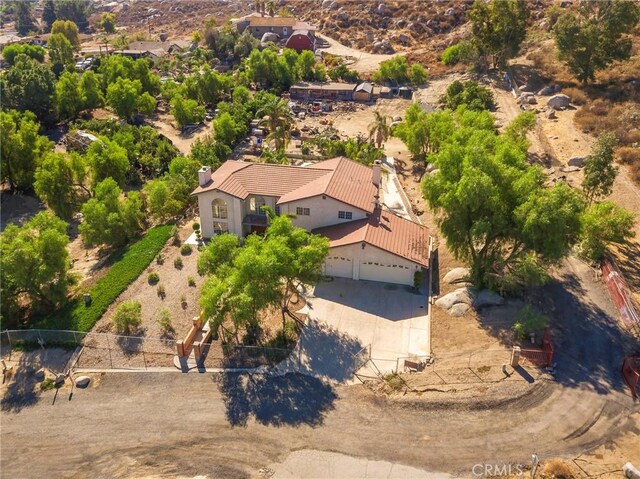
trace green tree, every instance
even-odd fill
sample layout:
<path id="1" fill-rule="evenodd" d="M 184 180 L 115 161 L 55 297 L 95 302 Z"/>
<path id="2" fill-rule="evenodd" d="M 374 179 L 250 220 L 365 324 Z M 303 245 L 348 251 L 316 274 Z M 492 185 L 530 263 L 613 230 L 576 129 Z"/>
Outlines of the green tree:
<path id="1" fill-rule="evenodd" d="M 226 112 L 219 115 L 214 124 L 215 138 L 217 142 L 220 142 L 230 147 L 234 146 L 238 138 L 238 126 L 231 115 Z"/>
<path id="2" fill-rule="evenodd" d="M 95 196 L 82 206 L 83 222 L 78 226 L 83 242 L 88 245 L 123 245 L 136 236 L 141 230 L 143 226 L 144 214 L 142 200 L 137 192 L 130 192 L 125 200 L 121 198 L 122 191 L 111 177 L 96 185 Z"/>
<path id="3" fill-rule="evenodd" d="M 27 305 L 36 313 L 55 308 L 64 302 L 69 286 L 75 282 L 75 277 L 70 273 L 71 263 L 67 249 L 69 239 L 66 233 L 67 224 L 49 212 L 40 212 L 21 227 L 11 224 L 7 225 L 1 236 L 0 275 L 1 283 L 2 315 L 11 325 L 17 325 Z"/>
<path id="4" fill-rule="evenodd" d="M 559 18 L 554 27 L 554 34 L 560 59 L 564 61 L 578 80 L 585 84 L 590 81 L 594 81 L 596 72 L 605 68 L 613 62 L 619 60 L 629 60 L 632 48 L 631 32 L 640 19 L 640 8 L 636 2 L 627 0 L 595 0 L 581 3 L 576 11 L 572 10 L 568 11 Z"/>
<path id="5" fill-rule="evenodd" d="M 159 77 L 151 72 L 148 60 L 144 59 L 133 60 L 130 58 L 120 55 L 113 55 L 104 60 L 100 63 L 99 71 L 102 75 L 103 88 L 107 90 L 109 86 L 115 83 L 120 79 L 133 80 L 131 81 L 139 80 L 142 91 L 154 95 L 160 93 L 160 81 Z"/>
<path id="6" fill-rule="evenodd" d="M 493 94 L 489 89 L 478 84 L 477 82 L 470 80 L 463 82 L 456 80 L 448 86 L 445 94 L 440 101 L 446 108 L 454 110 L 464 103 L 469 108 L 475 110 L 487 110 L 493 108 L 494 104 L 494 99 Z"/>
<path id="7" fill-rule="evenodd" d="M 42 19 L 45 25 L 46 32 L 50 32 L 53 24 L 56 21 L 57 17 L 54 0 L 45 0 L 43 8 Z"/>
<path id="8" fill-rule="evenodd" d="M 82 74 L 79 89 L 81 100 L 81 109 L 94 109 L 104 105 L 104 100 L 97 75 L 92 70 L 87 70 Z"/>
<path id="9" fill-rule="evenodd" d="M 426 70 L 422 65 L 418 64 L 412 64 L 410 71 L 410 79 L 412 84 L 416 86 L 421 86 L 427 83 L 428 76 Z"/>
<path id="10" fill-rule="evenodd" d="M 373 75 L 373 80 L 382 83 L 391 83 L 395 85 L 406 83 L 409 81 L 409 66 L 406 57 L 402 56 L 396 56 L 392 58 L 381 62 L 377 71 Z"/>
<path id="11" fill-rule="evenodd" d="M 171 100 L 171 112 L 174 117 L 179 128 L 183 128 L 185 125 L 201 123 L 205 117 L 205 108 L 198 104 L 196 100 L 188 99 L 184 99 L 182 96 L 178 95 Z"/>
<path id="12" fill-rule="evenodd" d="M 83 158 L 77 154 L 66 155 L 59 153 L 48 153 L 35 173 L 34 189 L 39 198 L 43 200 L 58 216 L 64 219 L 70 219 L 73 213 L 78 210 L 81 203 L 90 197 L 90 191 L 86 184 L 86 166 Z"/>
<path id="13" fill-rule="evenodd" d="M 119 78 L 116 82 L 109 85 L 107 89 L 106 103 L 112 107 L 118 116 L 126 121 L 131 122 L 136 113 L 151 114 L 155 108 L 156 101 L 148 92 L 142 93 L 142 85 L 140 80 L 130 80 L 123 78 Z"/>
<path id="14" fill-rule="evenodd" d="M 393 128 L 392 134 L 402 140 L 415 158 L 424 159 L 429 153 L 438 151 L 440 144 L 455 130 L 454 120 L 454 116 L 447 112 L 436 112 L 429 114 L 416 102 L 411 105 L 406 111 L 404 121 Z M 489 112 L 481 118 L 473 118 L 473 120 L 482 120 L 482 125 L 488 125 L 492 128 L 493 120 Z M 464 122 L 464 115 L 470 115 L 466 110 L 462 113 L 456 113 L 456 121 Z"/>
<path id="15" fill-rule="evenodd" d="M 476 1 L 468 12 L 468 17 L 471 22 L 472 30 L 472 41 L 480 56 L 484 58 L 486 63 L 490 62 L 494 68 L 505 66 L 507 60 L 517 55 L 521 44 L 526 35 L 527 22 L 529 17 L 529 10 L 526 0 L 492 0 L 488 3 L 483 1 Z"/>
<path id="16" fill-rule="evenodd" d="M 470 42 L 462 41 L 445 49 L 442 55 L 441 60 L 444 65 L 451 66 L 460 63 L 470 63 L 475 55 L 474 47 Z"/>
<path id="17" fill-rule="evenodd" d="M 294 122 L 292 114 L 287 102 L 285 100 L 274 97 L 267 101 L 257 113 L 257 116 L 262 118 L 262 122 L 266 125 L 269 131 L 268 139 L 274 139 L 275 150 L 282 149 L 286 146 L 287 141 L 290 137 L 290 130 Z"/>
<path id="18" fill-rule="evenodd" d="M 87 150 L 86 158 L 92 173 L 92 186 L 94 187 L 104 180 L 110 178 L 114 180 L 116 184 L 121 186 L 125 185 L 126 175 L 130 167 L 126 150 L 113 141 L 102 138 L 98 141 L 94 141 Z"/>
<path id="19" fill-rule="evenodd" d="M 39 121 L 50 123 L 53 119 L 55 84 L 55 75 L 48 67 L 25 55 L 18 55 L 15 59 L 15 63 L 4 75 L 0 76 L 0 82 L 2 93 L 3 108 L 25 111 L 29 110 L 35 114 Z"/>
<path id="20" fill-rule="evenodd" d="M 111 13 L 103 12 L 101 16 L 101 19 L 99 23 L 100 26 L 106 33 L 110 34 L 115 33 L 116 29 L 115 19 L 115 15 Z"/>
<path id="21" fill-rule="evenodd" d="M 2 51 L 2 55 L 4 59 L 10 66 L 14 65 L 16 57 L 21 54 L 23 54 L 41 63 L 44 61 L 45 53 L 45 49 L 38 45 L 16 43 L 5 46 Z"/>
<path id="22" fill-rule="evenodd" d="M 31 3 L 26 1 L 24 2 L 15 2 L 14 6 L 15 28 L 20 35 L 26 35 L 30 32 L 36 30 Z"/>
<path id="23" fill-rule="evenodd" d="M 581 228 L 579 245 L 579 249 L 582 255 L 592 261 L 597 261 L 601 259 L 604 254 L 607 244 L 612 243 L 622 243 L 634 236 L 633 228 L 635 221 L 634 214 L 616 205 L 610 201 L 604 201 L 604 202 L 592 204 L 587 208 L 581 217 Z"/>
<path id="24" fill-rule="evenodd" d="M 112 320 L 118 334 L 128 334 L 139 327 L 142 321 L 141 316 L 141 302 L 134 300 L 125 300 L 117 306 L 115 313 Z"/>
<path id="25" fill-rule="evenodd" d="M 88 17 L 91 11 L 91 2 L 88 0 L 56 0 L 56 14 L 58 19 L 65 20 L 69 20 L 76 24 L 80 29 L 82 31 L 86 31 L 89 26 Z"/>
<path id="26" fill-rule="evenodd" d="M 79 50 L 80 46 L 80 40 L 78 28 L 74 22 L 70 20 L 57 20 L 52 24 L 51 33 L 52 35 L 57 34 L 61 34 L 65 36 L 72 46 L 74 50 Z"/>
<path id="27" fill-rule="evenodd" d="M 39 126 L 33 113 L 27 111 L 23 113 L 13 110 L 0 112 L 0 149 L 2 160 L 2 181 L 7 181 L 11 187 L 23 191 L 31 189 L 34 179 L 34 174 L 44 155 L 53 148 L 53 143 L 44 136 L 39 135 Z"/>
<path id="28" fill-rule="evenodd" d="M 377 147 L 381 148 L 382 144 L 388 139 L 391 133 L 391 129 L 387 122 L 389 118 L 388 116 L 381 114 L 377 109 L 374 113 L 374 118 L 373 122 L 369 126 L 369 141 L 374 141 Z"/>
<path id="29" fill-rule="evenodd" d="M 65 68 L 73 65 L 74 62 L 73 47 L 65 35 L 58 33 L 52 33 L 48 41 L 48 45 L 49 57 L 53 65 L 53 71 L 60 72 Z"/>
<path id="30" fill-rule="evenodd" d="M 456 129 L 441 143 L 438 153 L 429 156 L 439 171 L 424 178 L 422 186 L 425 198 L 437 216 L 437 222 L 449 248 L 455 257 L 469 264 L 474 284 L 515 292 L 523 286 L 539 283 L 545 279 L 548 266 L 564 257 L 578 238 L 581 214 L 584 208 L 584 201 L 578 191 L 564 184 L 548 188 L 544 186 L 545 177 L 540 168 L 529 166 L 526 161 L 526 145 L 513 140 L 508 134 L 497 135 L 494 128 L 487 128 L 482 117 L 490 114 L 486 112 L 472 112 L 461 110 L 452 114 Z M 465 122 L 460 122 L 461 112 L 466 115 Z"/>
<path id="31" fill-rule="evenodd" d="M 592 148 L 591 153 L 587 156 L 584 166 L 584 178 L 582 184 L 583 191 L 589 203 L 600 198 L 610 195 L 612 191 L 614 182 L 618 171 L 614 164 L 614 150 L 616 143 L 616 137 L 611 133 L 602 133 Z"/>
<path id="32" fill-rule="evenodd" d="M 295 66 L 296 70 L 296 79 L 304 81 L 311 81 L 315 80 L 315 55 L 311 50 L 306 50 L 298 55 Z"/>
<path id="33" fill-rule="evenodd" d="M 80 82 L 78 74 L 74 72 L 67 71 L 62 73 L 56 85 L 56 96 L 58 116 L 63 119 L 75 118 L 82 108 L 82 98 L 80 90 Z"/>
<path id="34" fill-rule="evenodd" d="M 170 180 L 166 179 L 156 179 L 146 183 L 143 190 L 146 200 L 147 207 L 153 219 L 163 222 L 179 214 L 185 205 L 177 199 L 173 197 L 170 185 Z"/>

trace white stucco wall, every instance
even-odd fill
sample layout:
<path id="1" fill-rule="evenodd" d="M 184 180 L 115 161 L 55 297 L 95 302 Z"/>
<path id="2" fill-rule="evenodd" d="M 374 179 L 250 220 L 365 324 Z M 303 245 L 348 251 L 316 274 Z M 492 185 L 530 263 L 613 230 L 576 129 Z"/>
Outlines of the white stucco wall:
<path id="1" fill-rule="evenodd" d="M 332 247 L 328 255 L 330 257 L 338 256 L 352 259 L 353 269 L 353 274 L 352 279 L 356 280 L 360 280 L 360 262 L 376 262 L 382 264 L 400 265 L 409 269 L 410 273 L 405 284 L 412 285 L 414 273 L 423 267 L 409 260 L 380 249 L 369 244 L 366 244 L 364 250 L 360 243 L 333 248 Z"/>
<path id="2" fill-rule="evenodd" d="M 281 214 L 289 213 L 295 215 L 297 207 L 310 208 L 310 216 L 298 215 L 293 220 L 294 224 L 308 230 L 366 218 L 366 212 L 345 204 L 329 197 L 324 197 L 321 195 L 291 202 L 280 205 L 280 210 Z M 348 211 L 352 212 L 352 220 L 338 219 L 338 211 Z"/>
<path id="3" fill-rule="evenodd" d="M 242 205 L 240 199 L 219 191 L 215 190 L 199 194 L 198 197 L 198 204 L 202 235 L 205 238 L 211 238 L 214 234 L 213 223 L 214 221 L 212 207 L 212 202 L 216 199 L 223 199 L 227 204 L 227 210 L 228 216 L 227 220 L 229 232 L 241 236 L 242 234 Z M 220 220 L 216 219 L 216 221 L 226 221 Z"/>

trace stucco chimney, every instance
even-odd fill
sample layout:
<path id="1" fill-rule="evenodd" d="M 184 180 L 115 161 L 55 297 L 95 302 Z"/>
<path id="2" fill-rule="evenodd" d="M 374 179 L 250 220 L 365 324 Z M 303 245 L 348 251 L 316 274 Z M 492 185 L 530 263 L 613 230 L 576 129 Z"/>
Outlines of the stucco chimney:
<path id="1" fill-rule="evenodd" d="M 375 160 L 373 164 L 372 169 L 372 181 L 375 186 L 378 187 L 380 186 L 381 176 L 381 163 L 379 160 Z"/>
<path id="2" fill-rule="evenodd" d="M 200 170 L 198 171 L 199 181 L 200 186 L 204 186 L 211 181 L 211 168 L 207 166 L 202 166 Z"/>

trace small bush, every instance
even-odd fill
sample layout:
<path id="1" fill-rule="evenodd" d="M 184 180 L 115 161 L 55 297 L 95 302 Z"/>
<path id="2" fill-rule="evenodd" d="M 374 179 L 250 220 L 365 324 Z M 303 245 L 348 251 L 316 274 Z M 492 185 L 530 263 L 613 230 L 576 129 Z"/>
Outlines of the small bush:
<path id="1" fill-rule="evenodd" d="M 182 294 L 180 300 L 182 309 L 186 309 L 188 304 L 187 302 L 186 295 Z"/>
<path id="2" fill-rule="evenodd" d="M 640 163 L 640 148 L 626 147 L 620 147 L 617 151 L 618 157 L 620 162 L 622 163 L 631 165 L 636 163 Z"/>
<path id="3" fill-rule="evenodd" d="M 128 300 L 121 303 L 117 308 L 113 319 L 113 323 L 116 329 L 119 334 L 129 334 L 130 331 L 140 326 L 141 322 L 141 306 L 140 302 L 133 300 Z"/>
<path id="4" fill-rule="evenodd" d="M 585 92 L 577 88 L 564 88 L 561 93 L 565 94 L 569 97 L 572 104 L 577 105 L 585 105 L 589 100 Z"/>
<path id="5" fill-rule="evenodd" d="M 183 255 L 187 255 L 191 254 L 192 250 L 192 249 L 191 245 L 185 244 L 183 245 L 182 245 L 180 249 L 180 253 Z"/>
<path id="6" fill-rule="evenodd" d="M 390 388 L 395 391 L 401 391 L 405 385 L 405 382 L 399 374 L 395 373 L 391 373 L 384 377 L 385 381 Z"/>
<path id="7" fill-rule="evenodd" d="M 550 461 L 546 463 L 542 469 L 541 473 L 541 477 L 545 479 L 572 479 L 576 477 L 573 471 L 569 465 L 563 461 L 556 459 Z"/>
<path id="8" fill-rule="evenodd" d="M 174 260 L 174 267 L 177 269 L 182 269 L 183 267 L 183 262 L 182 258 L 178 257 Z"/>
<path id="9" fill-rule="evenodd" d="M 461 42 L 445 49 L 442 54 L 441 59 L 442 63 L 448 66 L 452 66 L 459 63 L 467 63 L 470 59 L 472 55 L 472 49 L 471 45 L 467 42 Z"/>
<path id="10" fill-rule="evenodd" d="M 193 276 L 189 276 L 188 279 L 188 286 L 191 287 L 196 287 L 196 282 L 194 277 Z"/>
<path id="11" fill-rule="evenodd" d="M 194 222 L 192 225 L 194 231 L 199 231 L 201 227 L 200 228 L 200 224 L 198 222 Z"/>
<path id="12" fill-rule="evenodd" d="M 166 334 L 172 331 L 173 329 L 170 311 L 166 307 L 159 310 L 157 322 L 163 334 Z"/>
<path id="13" fill-rule="evenodd" d="M 179 246 L 181 243 L 179 231 L 178 227 L 174 225 L 171 231 L 171 235 L 173 244 L 175 246 Z"/>
<path id="14" fill-rule="evenodd" d="M 160 278 L 158 273 L 156 272 L 150 272 L 148 276 L 148 283 L 151 285 L 155 285 L 159 282 Z"/>
<path id="15" fill-rule="evenodd" d="M 157 288 L 157 294 L 161 299 L 165 299 L 166 295 L 166 291 L 163 285 L 158 285 Z"/>
<path id="16" fill-rule="evenodd" d="M 526 304 L 516 317 L 516 321 L 513 327 L 514 332 L 519 340 L 525 340 L 530 333 L 542 330 L 548 325 L 549 321 L 548 317 L 538 312 L 529 304 Z"/>
<path id="17" fill-rule="evenodd" d="M 40 385 L 40 389 L 43 391 L 52 390 L 55 386 L 55 382 L 52 378 L 48 378 L 43 381 L 42 381 Z"/>
<path id="18" fill-rule="evenodd" d="M 164 255 L 161 253 L 159 253 L 156 257 L 156 262 L 159 266 L 160 265 L 164 264 Z"/>

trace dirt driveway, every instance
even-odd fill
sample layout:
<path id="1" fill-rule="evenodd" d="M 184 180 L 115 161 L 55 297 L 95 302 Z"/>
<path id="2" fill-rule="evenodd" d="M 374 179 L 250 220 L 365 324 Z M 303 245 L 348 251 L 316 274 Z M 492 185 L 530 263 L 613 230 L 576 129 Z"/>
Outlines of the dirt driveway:
<path id="1" fill-rule="evenodd" d="M 357 59 L 354 63 L 349 65 L 349 67 L 361 73 L 372 73 L 376 71 L 382 61 L 389 59 L 396 55 L 378 54 L 370 53 L 354 49 L 346 46 L 331 38 L 320 34 L 316 35 L 330 44 L 328 48 L 320 48 L 317 50 L 326 52 L 335 55 L 350 57 Z"/>

